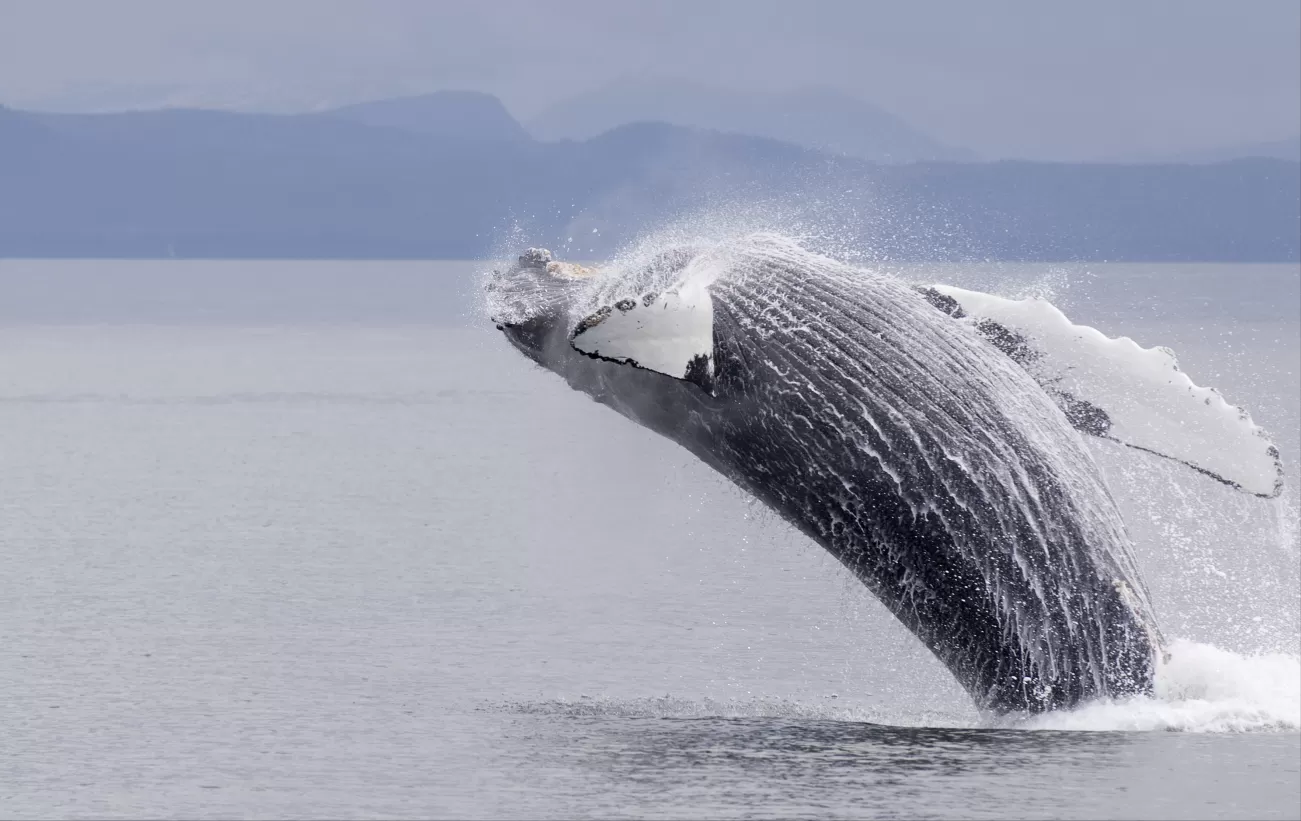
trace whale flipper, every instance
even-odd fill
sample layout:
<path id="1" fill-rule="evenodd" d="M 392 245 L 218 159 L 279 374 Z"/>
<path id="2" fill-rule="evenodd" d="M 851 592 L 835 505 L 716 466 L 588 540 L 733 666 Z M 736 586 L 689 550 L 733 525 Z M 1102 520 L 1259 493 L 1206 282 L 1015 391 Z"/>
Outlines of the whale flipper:
<path id="1" fill-rule="evenodd" d="M 636 298 L 626 298 L 600 308 L 578 323 L 571 339 L 572 347 L 585 355 L 650 370 L 695 383 L 707 391 L 711 391 L 714 371 L 714 334 L 712 301 L 707 286 L 689 281 L 663 293 L 649 293 Z"/>
<path id="2" fill-rule="evenodd" d="M 934 306 L 971 325 L 985 338 L 1026 368 L 1060 406 L 1074 426 L 1083 432 L 1179 462 L 1218 481 L 1263 498 L 1277 497 L 1284 486 L 1278 449 L 1244 409 L 1231 404 L 1214 388 L 1198 386 L 1180 370 L 1174 352 L 1165 347 L 1143 348 L 1128 337 L 1112 338 L 1091 327 L 1073 324 L 1060 310 L 1044 299 L 1013 300 L 945 285 L 935 285 L 918 289 Z"/>

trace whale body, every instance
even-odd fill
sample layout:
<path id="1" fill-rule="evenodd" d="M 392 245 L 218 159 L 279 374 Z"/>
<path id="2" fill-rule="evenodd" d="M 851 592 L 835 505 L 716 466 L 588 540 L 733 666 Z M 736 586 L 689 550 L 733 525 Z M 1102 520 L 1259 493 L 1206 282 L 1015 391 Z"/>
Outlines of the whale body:
<path id="1" fill-rule="evenodd" d="M 639 264 L 601 273 L 552 260 L 546 251 L 532 250 L 488 284 L 490 317 L 518 351 L 596 401 L 681 445 L 829 551 L 942 661 L 981 709 L 1038 712 L 1096 699 L 1149 694 L 1163 641 L 1122 517 L 1083 438 L 1090 433 L 1125 430 L 1144 443 L 1146 432 L 1107 401 L 1069 393 L 1065 401 L 1029 363 L 1050 369 L 1052 356 L 1025 354 L 1039 338 L 1007 319 L 976 321 L 958 305 L 966 293 L 919 287 L 811 253 L 781 237 L 762 235 L 704 248 L 679 247 Z M 1242 482 L 1272 488 L 1270 475 Z"/>

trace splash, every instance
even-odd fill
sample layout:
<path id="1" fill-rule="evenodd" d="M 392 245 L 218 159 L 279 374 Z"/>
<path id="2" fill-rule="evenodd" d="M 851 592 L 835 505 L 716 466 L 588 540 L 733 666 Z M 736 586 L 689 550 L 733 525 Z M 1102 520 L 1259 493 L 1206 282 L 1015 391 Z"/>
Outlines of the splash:
<path id="1" fill-rule="evenodd" d="M 1039 715 L 1011 725 L 1031 730 L 1234 732 L 1296 732 L 1301 729 L 1301 657 L 1282 653 L 1243 655 L 1189 640 L 1177 640 L 1170 646 L 1170 658 L 1158 668 L 1155 697 L 1088 704 L 1073 710 Z"/>
<path id="2" fill-rule="evenodd" d="M 1158 668 L 1155 696 L 1085 704 L 1074 709 L 1027 716 L 973 716 L 968 714 L 843 703 L 829 696 L 818 699 L 767 698 L 727 699 L 694 699 L 671 695 L 632 699 L 581 697 L 577 699 L 486 705 L 489 709 L 521 714 L 573 718 L 634 719 L 768 719 L 845 722 L 895 727 L 1080 732 L 1293 733 L 1301 731 L 1301 657 L 1282 653 L 1243 655 L 1182 638 L 1171 643 L 1169 659 Z"/>

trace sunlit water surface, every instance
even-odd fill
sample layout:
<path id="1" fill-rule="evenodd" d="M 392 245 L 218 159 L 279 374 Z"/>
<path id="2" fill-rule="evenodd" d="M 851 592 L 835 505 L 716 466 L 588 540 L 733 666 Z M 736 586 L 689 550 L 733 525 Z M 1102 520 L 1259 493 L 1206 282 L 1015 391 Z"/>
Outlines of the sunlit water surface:
<path id="1" fill-rule="evenodd" d="M 1298 664 L 1297 495 L 1263 503 L 1132 453 L 1094 447 L 1129 520 L 1166 634 L 1178 638 L 1157 699 L 1091 707 L 1028 722 L 979 717 L 945 671 L 823 552 L 673 445 L 597 406 L 517 357 L 478 320 L 469 263 L 0 262 L 0 815 L 7 817 L 1063 817 L 1301 818 L 1301 674 Z M 1301 384 L 1297 266 L 959 266 L 908 274 L 1013 294 L 1044 290 L 1077 321 L 1174 349 L 1194 381 L 1217 386 L 1276 435 L 1295 488 Z"/>

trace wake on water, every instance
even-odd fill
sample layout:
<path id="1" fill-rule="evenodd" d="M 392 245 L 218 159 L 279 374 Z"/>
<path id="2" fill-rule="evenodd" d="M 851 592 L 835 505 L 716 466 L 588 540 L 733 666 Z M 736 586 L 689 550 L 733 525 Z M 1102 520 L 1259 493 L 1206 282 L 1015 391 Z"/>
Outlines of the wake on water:
<path id="1" fill-rule="evenodd" d="M 987 716 L 980 719 L 909 709 L 907 713 L 844 705 L 821 699 L 813 703 L 783 699 L 695 700 L 670 697 L 624 700 L 595 699 L 500 705 L 509 711 L 582 717 L 703 719 L 708 718 L 773 718 L 864 722 L 893 726 L 1078 731 L 1292 732 L 1301 731 L 1301 656 L 1288 651 L 1236 652 L 1175 635 L 1168 641 L 1166 657 L 1158 663 L 1153 696 L 1083 704 L 1075 708 L 1034 715 Z M 736 242 L 735 226 L 725 220 L 707 225 L 703 234 L 683 226 L 642 240 L 601 268 L 616 269 L 634 267 L 676 246 Z M 1234 500 L 1239 504 L 1256 504 L 1255 515 L 1273 521 L 1273 545 L 1259 545 L 1265 552 L 1278 551 L 1295 562 L 1299 555 L 1297 510 L 1290 485 L 1281 497 L 1268 500 Z M 1276 647 L 1294 647 L 1297 642 L 1295 613 L 1276 613 Z M 1065 285 L 1059 269 L 1027 287 L 1040 299 L 1049 300 Z M 1128 511 L 1126 491 L 1138 491 L 1134 479 L 1104 470 L 1112 490 Z M 1182 477 L 1166 465 L 1164 477 L 1178 496 Z M 1009 298 L 1023 298 L 1028 290 L 1023 280 L 1003 293 Z M 822 243 L 819 253 L 858 260 L 859 252 L 839 255 Z M 1284 594 L 1296 597 L 1295 581 L 1288 578 Z M 1149 506 L 1154 495 L 1149 484 L 1143 491 Z M 1252 596 L 1251 589 L 1238 589 L 1234 595 Z M 1181 570 L 1166 564 L 1165 573 Z"/>
<path id="2" fill-rule="evenodd" d="M 903 711 L 857 706 L 841 706 L 824 698 L 820 702 L 786 699 L 689 699 L 670 696 L 622 700 L 582 697 L 576 700 L 502 704 L 497 707 L 509 712 L 584 718 L 654 719 L 780 719 L 857 722 L 896 727 L 1110 732 L 1157 731 L 1208 733 L 1295 732 L 1301 729 L 1301 658 L 1284 653 L 1246 655 L 1179 638 L 1171 643 L 1169 659 L 1158 668 L 1155 696 L 1086 704 L 1076 708 L 1030 716 L 1011 715 L 976 718 L 921 709 Z"/>

